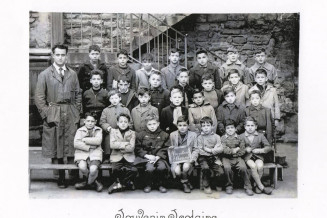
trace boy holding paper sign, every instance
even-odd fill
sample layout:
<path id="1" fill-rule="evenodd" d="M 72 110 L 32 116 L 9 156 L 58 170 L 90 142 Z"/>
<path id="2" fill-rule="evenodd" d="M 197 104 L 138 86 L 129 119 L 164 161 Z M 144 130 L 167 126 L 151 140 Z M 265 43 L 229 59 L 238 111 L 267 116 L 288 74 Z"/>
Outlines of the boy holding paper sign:
<path id="1" fill-rule="evenodd" d="M 170 136 L 171 145 L 168 150 L 172 150 L 177 147 L 187 146 L 189 147 L 191 152 L 192 152 L 194 145 L 195 141 L 196 143 L 197 134 L 188 130 L 188 121 L 186 117 L 187 116 L 180 116 L 177 120 L 177 126 L 178 130 L 171 133 Z M 188 179 L 189 173 L 191 166 L 191 165 L 190 161 L 184 161 L 186 162 L 178 163 L 172 162 L 171 165 L 171 170 L 173 175 L 179 177 L 181 183 L 183 187 L 183 191 L 186 193 L 190 193 L 193 188 Z"/>

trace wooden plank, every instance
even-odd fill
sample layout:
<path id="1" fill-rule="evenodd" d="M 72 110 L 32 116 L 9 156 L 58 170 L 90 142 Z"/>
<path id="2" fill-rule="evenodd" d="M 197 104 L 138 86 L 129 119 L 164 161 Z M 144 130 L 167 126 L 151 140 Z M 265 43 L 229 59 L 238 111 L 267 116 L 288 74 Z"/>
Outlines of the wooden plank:
<path id="1" fill-rule="evenodd" d="M 61 170 L 65 170 L 80 169 L 74 164 L 30 164 L 29 168 L 31 169 L 29 170 L 52 170 L 56 169 Z M 100 164 L 100 169 L 110 169 L 113 167 L 109 164 L 102 164 L 101 166 Z"/>

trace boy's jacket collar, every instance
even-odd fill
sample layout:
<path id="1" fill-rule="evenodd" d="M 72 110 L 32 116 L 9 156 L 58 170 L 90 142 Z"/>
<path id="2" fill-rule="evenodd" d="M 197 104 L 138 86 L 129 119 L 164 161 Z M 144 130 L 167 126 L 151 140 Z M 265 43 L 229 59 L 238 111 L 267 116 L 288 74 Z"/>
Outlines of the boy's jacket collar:
<path id="1" fill-rule="evenodd" d="M 238 65 L 242 65 L 242 61 L 241 63 L 240 60 L 235 61 L 237 62 L 232 62 L 228 59 L 227 58 L 226 64 L 229 65 L 235 64 Z"/>

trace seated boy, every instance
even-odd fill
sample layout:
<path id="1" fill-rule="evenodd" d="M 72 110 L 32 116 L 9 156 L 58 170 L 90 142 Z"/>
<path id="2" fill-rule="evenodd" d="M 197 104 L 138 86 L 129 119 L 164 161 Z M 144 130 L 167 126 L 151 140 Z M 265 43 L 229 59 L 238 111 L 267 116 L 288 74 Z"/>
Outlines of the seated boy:
<path id="1" fill-rule="evenodd" d="M 258 69 L 262 69 L 266 70 L 267 74 L 268 82 L 273 85 L 276 86 L 277 83 L 278 85 L 278 78 L 277 69 L 271 64 L 267 62 L 266 61 L 266 53 L 265 49 L 260 49 L 255 51 L 254 56 L 256 62 L 255 63 L 249 70 L 250 73 L 253 78 L 255 78 L 255 73 Z"/>
<path id="2" fill-rule="evenodd" d="M 164 78 L 164 82 L 166 85 L 168 90 L 170 90 L 176 83 L 176 78 L 178 74 L 179 70 L 184 66 L 179 65 L 180 56 L 180 52 L 178 49 L 172 48 L 170 51 L 169 60 L 170 62 L 168 66 L 161 69 L 162 74 L 163 72 Z"/>
<path id="3" fill-rule="evenodd" d="M 74 161 L 83 175 L 83 181 L 80 183 L 76 183 L 75 186 L 76 189 L 84 189 L 88 187 L 93 189 L 94 187 L 98 192 L 102 192 L 103 186 L 100 182 L 96 180 L 98 175 L 98 169 L 102 161 L 102 151 L 101 147 L 102 137 L 102 128 L 95 126 L 96 122 L 95 114 L 86 113 L 85 115 L 84 126 L 78 129 L 75 135 L 74 142 L 75 153 L 74 157 Z"/>
<path id="4" fill-rule="evenodd" d="M 83 107 L 83 113 L 96 113 L 96 116 L 99 118 L 100 117 L 103 110 L 103 109 L 109 105 L 108 97 L 108 93 L 106 89 L 101 88 L 101 84 L 103 83 L 102 72 L 98 70 L 92 70 L 91 73 L 90 81 L 88 81 L 92 84 L 92 88 L 91 88 L 87 90 L 83 93 L 82 103 Z M 99 120 L 98 118 L 97 124 L 98 126 L 99 124 Z"/>
<path id="5" fill-rule="evenodd" d="M 249 89 L 247 85 L 243 84 L 240 80 L 241 79 L 239 71 L 236 69 L 231 69 L 228 74 L 228 80 L 229 82 L 223 86 L 224 87 L 220 90 L 224 91 L 227 88 L 233 88 L 236 94 L 236 103 L 245 107 L 246 103 L 249 98 L 249 94 L 248 91 Z"/>
<path id="6" fill-rule="evenodd" d="M 272 113 L 272 118 L 273 116 L 275 126 L 277 126 L 279 122 L 280 118 L 280 111 L 278 98 L 276 88 L 274 88 L 271 84 L 267 83 L 268 79 L 267 75 L 267 71 L 263 69 L 258 69 L 255 73 L 255 79 L 256 85 L 255 85 L 249 90 L 249 94 L 250 93 L 255 90 L 259 90 L 261 94 L 261 102 L 262 106 L 270 109 Z"/>
<path id="7" fill-rule="evenodd" d="M 178 117 L 184 115 L 184 116 L 188 116 L 188 110 L 186 107 L 182 106 L 183 98 L 183 94 L 181 90 L 177 89 L 172 89 L 171 93 L 170 94 L 170 98 L 171 104 L 163 109 L 160 115 L 160 128 L 170 134 L 172 132 L 177 130 L 177 121 Z"/>
<path id="8" fill-rule="evenodd" d="M 136 75 L 135 79 L 136 83 L 136 90 L 138 90 L 138 87 L 142 86 L 148 88 L 150 88 L 149 79 L 151 74 L 154 72 L 158 71 L 158 70 L 152 67 L 153 56 L 149 53 L 146 53 L 142 55 L 142 68 L 136 71 Z M 162 87 L 165 88 L 166 88 L 166 86 L 164 80 L 162 80 Z"/>
<path id="9" fill-rule="evenodd" d="M 145 169 L 145 181 L 146 185 L 143 192 L 147 193 L 151 192 L 152 188 L 154 187 L 154 183 L 158 184 L 160 193 L 164 193 L 168 191 L 165 187 L 165 183 L 166 177 L 168 173 L 168 159 L 167 150 L 170 144 L 169 139 L 169 135 L 165 132 L 161 130 L 159 126 L 160 124 L 158 118 L 154 116 L 150 116 L 145 119 L 146 120 L 147 130 L 137 133 L 136 142 L 135 152 L 138 157 L 136 161 L 135 160 L 135 165 L 141 164 Z"/>
<path id="10" fill-rule="evenodd" d="M 192 102 L 193 94 L 193 89 L 189 84 L 189 71 L 185 68 L 181 68 L 177 73 L 177 78 L 176 76 L 177 84 L 171 88 L 177 88 L 181 90 L 183 94 L 184 98 L 182 105 L 183 104 L 186 108 L 190 107 L 188 106 L 194 102 Z"/>
<path id="11" fill-rule="evenodd" d="M 117 124 L 117 116 L 122 113 L 127 113 L 130 117 L 130 112 L 125 106 L 120 103 L 121 99 L 120 94 L 117 90 L 111 90 L 108 94 L 110 103 L 111 103 L 109 106 L 104 109 L 101 115 L 100 121 L 100 125 L 105 133 L 104 146 L 104 150 L 105 160 L 106 162 L 109 158 L 110 152 L 110 136 L 109 134 L 112 129 L 116 129 L 118 127 Z"/>
<path id="12" fill-rule="evenodd" d="M 214 79 L 213 78 L 211 75 L 203 75 L 201 79 L 201 84 L 203 88 L 203 93 L 205 98 L 210 104 L 214 109 L 216 112 L 218 108 L 218 107 L 224 100 L 223 93 L 221 90 L 215 89 Z"/>
<path id="13" fill-rule="evenodd" d="M 272 115 L 270 109 L 263 107 L 260 102 L 261 98 L 261 92 L 257 90 L 253 90 L 250 94 L 250 99 L 251 105 L 246 107 L 245 112 L 247 117 L 250 116 L 254 118 L 256 120 L 257 124 L 257 131 L 260 133 L 264 134 L 270 144 L 272 144 L 273 140 L 273 128 Z"/>
<path id="14" fill-rule="evenodd" d="M 212 131 L 216 133 L 217 127 L 217 120 L 216 115 L 214 109 L 210 104 L 209 102 L 205 101 L 205 98 L 203 92 L 198 89 L 194 89 L 193 96 L 193 104 L 189 105 L 188 116 L 190 126 L 190 130 L 198 134 L 200 134 L 201 130 L 200 120 L 204 117 L 210 117 L 213 122 Z"/>
<path id="15" fill-rule="evenodd" d="M 150 101 L 152 106 L 156 107 L 158 110 L 159 114 L 161 113 L 162 109 L 170 104 L 169 98 L 170 92 L 162 87 L 162 82 L 163 78 L 162 74 L 158 71 L 155 71 L 150 75 L 149 80 L 150 88 L 149 92 L 151 97 Z"/>
<path id="16" fill-rule="evenodd" d="M 135 158 L 134 152 L 136 136 L 135 137 L 135 132 L 129 129 L 130 117 L 128 114 L 120 113 L 117 118 L 117 123 L 118 129 L 111 129 L 110 134 L 110 147 L 112 150 L 110 157 L 110 162 L 112 165 L 112 176 L 115 181 L 108 189 L 108 194 L 118 191 L 122 191 L 125 187 L 135 191 L 134 180 L 137 174 L 137 168 L 133 165 Z"/>
<path id="17" fill-rule="evenodd" d="M 221 85 L 219 69 L 208 62 L 208 55 L 206 51 L 204 50 L 200 50 L 196 52 L 196 57 L 198 64 L 194 67 L 190 69 L 190 85 L 192 88 L 196 88 L 201 89 L 201 77 L 205 74 L 209 74 L 213 76 L 216 90 L 217 89 L 221 89 Z"/>
<path id="18" fill-rule="evenodd" d="M 119 64 L 111 66 L 108 71 L 107 84 L 107 90 L 109 91 L 113 89 L 117 89 L 118 77 L 121 75 L 125 75 L 128 79 L 130 82 L 130 88 L 135 90 L 135 71 L 131 68 L 128 65 L 128 53 L 126 50 L 122 49 L 117 53 L 117 57 L 118 63 Z"/>
<path id="19" fill-rule="evenodd" d="M 256 132 L 257 124 L 255 120 L 251 117 L 247 117 L 245 120 L 245 132 L 239 137 L 245 142 L 246 152 L 247 153 L 244 159 L 247 165 L 250 167 L 252 176 L 256 184 L 254 191 L 258 194 L 263 193 L 268 194 L 268 195 L 272 193 L 272 189 L 270 187 L 266 187 L 262 184 L 261 179 L 263 172 L 264 158 L 263 154 L 265 154 L 271 151 L 271 147 L 269 143 L 263 134 Z"/>
<path id="20" fill-rule="evenodd" d="M 226 120 L 226 134 L 220 138 L 224 149 L 223 154 L 222 160 L 224 168 L 225 175 L 226 181 L 226 194 L 233 194 L 233 183 L 234 171 L 241 176 L 244 182 L 244 188 L 247 195 L 252 196 L 253 194 L 252 188 L 249 176 L 247 171 L 247 167 L 242 157 L 246 154 L 245 147 L 245 142 L 237 135 L 235 125 L 233 120 Z"/>
<path id="21" fill-rule="evenodd" d="M 118 79 L 118 92 L 120 93 L 121 99 L 121 103 L 131 111 L 132 111 L 132 109 L 138 105 L 138 101 L 136 92 L 132 89 L 128 88 L 130 87 L 130 83 L 129 79 L 125 76 L 124 75 L 120 75 Z"/>
<path id="22" fill-rule="evenodd" d="M 171 133 L 170 135 L 170 139 L 171 145 L 168 149 L 173 149 L 174 147 L 187 146 L 190 148 L 190 149 L 192 153 L 197 136 L 197 134 L 188 130 L 188 121 L 186 117 L 184 116 L 180 116 L 177 120 L 177 126 L 178 130 Z M 171 164 L 171 170 L 173 175 L 179 177 L 181 183 L 183 187 L 183 191 L 186 193 L 190 193 L 193 188 L 188 179 L 191 166 L 190 162 L 185 162 L 183 163 L 175 163 Z"/>
<path id="23" fill-rule="evenodd" d="M 232 46 L 227 49 L 227 59 L 226 63 L 223 64 L 220 69 L 221 70 L 220 74 L 223 84 L 228 83 L 227 78 L 228 80 L 228 74 L 231 69 L 237 69 L 240 75 L 241 79 L 242 82 L 247 85 L 250 86 L 252 85 L 253 77 L 252 79 L 248 69 L 244 64 L 240 62 L 239 58 L 239 54 L 237 49 L 233 46 Z"/>
<path id="24" fill-rule="evenodd" d="M 90 83 L 91 75 L 91 71 L 96 70 L 100 70 L 102 75 L 103 82 L 105 82 L 101 85 L 105 88 L 108 86 L 106 86 L 107 80 L 108 70 L 105 63 L 100 62 L 100 52 L 101 54 L 100 47 L 97 45 L 91 45 L 89 48 L 89 58 L 90 58 L 88 62 L 84 64 L 82 64 L 78 71 L 78 78 L 80 86 L 80 87 L 83 91 L 84 92 L 92 87 Z"/>
<path id="25" fill-rule="evenodd" d="M 211 170 L 215 171 L 214 172 L 214 182 L 218 190 L 220 190 L 220 183 L 218 180 L 223 174 L 224 172 L 222 167 L 222 163 L 217 155 L 223 152 L 223 147 L 221 143 L 220 137 L 212 131 L 212 127 L 213 123 L 212 119 L 209 117 L 204 117 L 200 120 L 201 128 L 201 134 L 197 137 L 194 148 L 192 154 L 192 158 L 191 163 L 194 163 L 196 161 L 200 164 L 203 175 L 203 180 L 204 192 L 207 194 L 211 194 L 212 192 L 209 179 L 211 174 Z"/>
<path id="26" fill-rule="evenodd" d="M 217 118 L 217 130 L 218 134 L 222 136 L 223 135 L 225 134 L 225 124 L 226 120 L 230 119 L 234 121 L 236 126 L 236 131 L 238 134 L 242 133 L 244 129 L 243 122 L 243 121 L 245 117 L 245 108 L 242 106 L 238 105 L 235 101 L 236 101 L 236 97 L 235 92 L 232 88 L 226 88 L 224 91 L 224 95 L 225 101 L 219 106 L 216 114 Z"/>
<path id="27" fill-rule="evenodd" d="M 139 87 L 137 95 L 138 97 L 139 103 L 140 101 L 139 105 L 132 109 L 131 116 L 133 120 L 134 124 L 134 128 L 136 132 L 140 132 L 146 130 L 146 125 L 145 118 L 151 115 L 152 116 L 159 116 L 158 111 L 158 109 L 150 104 L 149 102 L 151 98 L 149 91 L 146 87 Z"/>

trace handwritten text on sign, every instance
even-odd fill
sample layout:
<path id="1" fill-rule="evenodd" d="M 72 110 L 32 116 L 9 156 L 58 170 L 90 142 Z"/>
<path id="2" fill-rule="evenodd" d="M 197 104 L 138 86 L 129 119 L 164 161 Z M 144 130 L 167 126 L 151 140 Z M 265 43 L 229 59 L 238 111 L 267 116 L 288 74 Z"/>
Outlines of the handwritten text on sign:
<path id="1" fill-rule="evenodd" d="M 172 165 L 172 163 L 179 163 L 190 162 L 191 158 L 191 150 L 189 146 L 182 146 L 178 147 L 170 148 L 168 150 L 169 159 L 169 161 Z"/>

